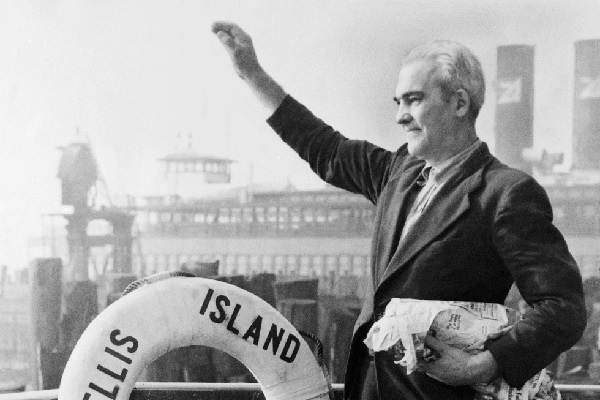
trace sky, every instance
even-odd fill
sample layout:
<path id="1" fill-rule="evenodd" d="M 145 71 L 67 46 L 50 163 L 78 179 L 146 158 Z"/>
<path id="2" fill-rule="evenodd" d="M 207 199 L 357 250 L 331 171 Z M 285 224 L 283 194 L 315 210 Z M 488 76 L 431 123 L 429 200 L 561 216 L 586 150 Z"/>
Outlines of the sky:
<path id="1" fill-rule="evenodd" d="M 266 113 L 232 70 L 227 56 L 210 30 L 212 20 L 232 20 L 251 33 L 261 64 L 291 94 L 348 137 L 365 139 L 392 150 L 405 141 L 394 119 L 396 108 L 392 100 L 400 61 L 410 48 L 433 39 L 452 39 L 466 44 L 480 57 L 488 83 L 486 102 L 477 124 L 478 134 L 493 150 L 496 58 L 496 46 L 514 44 L 535 45 L 534 146 L 565 152 L 567 165 L 570 159 L 573 104 L 574 41 L 600 37 L 600 1 L 514 0 L 501 1 L 465 0 L 459 2 L 432 0 L 259 0 L 171 0 L 157 1 L 135 0 L 0 0 L 0 235 L 0 263 L 18 269 L 28 264 L 27 239 L 41 233 L 41 214 L 60 211 L 60 185 L 56 177 L 61 147 L 82 139 L 91 143 L 111 197 L 118 200 L 126 194 L 151 194 L 158 171 L 158 158 L 187 146 L 188 136 L 195 151 L 238 160 L 235 181 L 247 183 L 251 164 L 254 182 L 290 182 L 303 189 L 323 186 L 265 124 Z"/>

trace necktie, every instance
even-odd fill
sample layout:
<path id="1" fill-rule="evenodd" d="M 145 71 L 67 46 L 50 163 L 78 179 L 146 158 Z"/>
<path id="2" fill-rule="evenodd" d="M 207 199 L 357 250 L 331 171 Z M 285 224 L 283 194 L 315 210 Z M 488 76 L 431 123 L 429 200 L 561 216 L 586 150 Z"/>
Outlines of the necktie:
<path id="1" fill-rule="evenodd" d="M 430 166 L 425 166 L 421 171 L 415 182 L 420 188 L 423 188 L 426 184 L 428 180 L 430 172 L 432 167 Z"/>
<path id="2" fill-rule="evenodd" d="M 401 211 L 397 225 L 399 227 L 403 227 L 395 232 L 391 241 L 391 250 L 389 254 L 390 259 L 395 253 L 402 237 L 403 232 L 406 228 L 405 225 L 410 214 L 410 211 L 414 204 L 420 192 L 427 183 L 432 166 L 425 166 L 421 171 L 414 183 L 411 187 L 407 194 L 408 197 L 405 202 L 405 207 L 403 211 Z M 378 278 L 381 279 L 387 267 L 379 272 Z"/>

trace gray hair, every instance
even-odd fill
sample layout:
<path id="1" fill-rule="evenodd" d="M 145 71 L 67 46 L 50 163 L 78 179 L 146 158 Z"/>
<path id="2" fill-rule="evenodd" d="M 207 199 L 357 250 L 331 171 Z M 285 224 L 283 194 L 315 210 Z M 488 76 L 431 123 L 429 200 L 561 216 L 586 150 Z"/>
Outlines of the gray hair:
<path id="1" fill-rule="evenodd" d="M 402 61 L 403 66 L 414 61 L 425 60 L 429 60 L 436 63 L 436 79 L 440 85 L 447 101 L 459 89 L 464 89 L 470 97 L 470 103 L 469 116 L 475 121 L 484 102 L 485 94 L 485 80 L 480 62 L 473 52 L 463 45 L 456 42 L 444 40 L 439 40 L 430 42 L 412 49 L 406 58 Z"/>

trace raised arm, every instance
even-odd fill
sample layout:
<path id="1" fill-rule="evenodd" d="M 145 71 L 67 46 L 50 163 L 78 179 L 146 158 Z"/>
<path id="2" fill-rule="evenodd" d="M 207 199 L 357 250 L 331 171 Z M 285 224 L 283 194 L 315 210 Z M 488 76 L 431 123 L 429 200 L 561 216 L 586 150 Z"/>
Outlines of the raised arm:
<path id="1" fill-rule="evenodd" d="M 283 89 L 262 67 L 259 62 L 253 45 L 252 38 L 235 23 L 220 21 L 212 23 L 212 30 L 220 40 L 230 57 L 235 71 L 248 85 L 254 94 L 269 112 L 273 113 L 279 106 L 287 94 Z"/>
<path id="2" fill-rule="evenodd" d="M 388 178 L 393 153 L 367 142 L 348 139 L 318 118 L 284 91 L 281 86 L 266 73 L 259 62 L 250 36 L 237 25 L 230 22 L 214 22 L 211 29 L 217 36 L 230 56 L 235 71 L 248 85 L 256 96 L 272 115 L 267 121 L 284 142 L 297 152 L 323 180 L 337 187 L 356 193 L 361 193 L 375 203 Z"/>

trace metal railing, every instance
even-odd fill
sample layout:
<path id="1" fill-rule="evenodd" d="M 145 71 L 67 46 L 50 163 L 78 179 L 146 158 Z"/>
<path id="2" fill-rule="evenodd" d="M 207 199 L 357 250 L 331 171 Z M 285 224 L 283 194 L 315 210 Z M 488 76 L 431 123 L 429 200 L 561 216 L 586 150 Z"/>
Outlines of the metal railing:
<path id="1" fill-rule="evenodd" d="M 138 392 L 136 398 L 151 398 L 143 395 L 153 393 L 152 399 L 156 399 L 157 392 L 167 392 L 171 391 L 186 392 L 262 392 L 259 383 L 175 383 L 153 382 L 140 382 L 135 385 L 134 392 Z M 58 389 L 53 390 L 35 391 L 7 394 L 0 394 L 0 400 L 57 400 L 58 396 Z M 559 391 L 571 393 L 592 392 L 600 394 L 600 385 L 579 385 L 557 384 L 555 386 Z M 331 385 L 334 392 L 342 392 L 344 385 L 340 383 Z"/>

